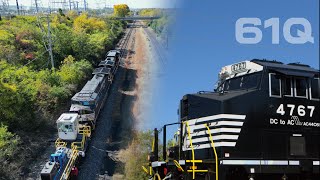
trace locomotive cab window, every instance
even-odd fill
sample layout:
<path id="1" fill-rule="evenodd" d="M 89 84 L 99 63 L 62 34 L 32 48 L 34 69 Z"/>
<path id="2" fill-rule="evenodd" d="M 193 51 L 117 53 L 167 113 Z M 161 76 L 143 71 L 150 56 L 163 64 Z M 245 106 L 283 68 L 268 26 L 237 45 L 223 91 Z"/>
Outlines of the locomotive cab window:
<path id="1" fill-rule="evenodd" d="M 304 78 L 297 78 L 299 77 L 295 78 L 294 83 L 295 81 L 294 85 L 295 83 L 295 97 L 307 98 L 307 80 Z"/>
<path id="2" fill-rule="evenodd" d="M 237 77 L 239 78 L 236 78 L 228 80 L 229 86 L 228 84 L 228 89 L 226 90 L 236 90 L 240 89 L 241 78 Z"/>
<path id="3" fill-rule="evenodd" d="M 319 94 L 320 86 L 320 79 L 318 78 L 314 78 L 310 80 L 310 86 L 309 90 L 310 94 L 310 99 L 313 100 L 319 100 L 320 98 L 320 92 Z"/>
<path id="4" fill-rule="evenodd" d="M 293 95 L 293 91 L 292 78 L 288 77 L 283 77 L 282 81 L 283 93 L 284 96 L 288 96 L 292 97 Z"/>
<path id="5" fill-rule="evenodd" d="M 80 115 L 92 114 L 93 112 L 94 111 L 86 110 L 80 110 L 79 114 L 80 112 Z"/>
<path id="6" fill-rule="evenodd" d="M 257 87 L 258 83 L 260 79 L 260 75 L 262 74 L 259 73 L 255 73 L 242 77 L 241 81 L 240 86 L 242 89 L 248 89 Z"/>
<path id="7" fill-rule="evenodd" d="M 276 73 L 269 73 L 269 93 L 270 97 L 281 97 L 281 81 L 280 76 L 275 74 Z"/>
<path id="8" fill-rule="evenodd" d="M 230 79 L 224 82 L 223 86 L 223 90 L 225 91 L 240 90 L 245 89 L 249 89 L 256 88 L 258 85 L 261 75 L 261 73 L 253 73 L 251 74 L 235 78 Z"/>

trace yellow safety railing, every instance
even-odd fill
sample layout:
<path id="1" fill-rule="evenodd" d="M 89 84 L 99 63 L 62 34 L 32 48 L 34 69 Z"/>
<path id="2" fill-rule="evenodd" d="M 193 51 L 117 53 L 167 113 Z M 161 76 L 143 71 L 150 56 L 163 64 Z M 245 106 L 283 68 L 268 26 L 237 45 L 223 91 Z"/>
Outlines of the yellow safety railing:
<path id="1" fill-rule="evenodd" d="M 215 172 L 216 176 L 216 180 L 218 180 L 218 158 L 217 154 L 213 140 L 212 135 L 211 137 L 211 132 L 209 127 L 207 124 L 205 125 L 208 131 L 209 135 L 209 136 L 211 143 L 215 156 L 215 166 L 216 170 Z"/>
<path id="2" fill-rule="evenodd" d="M 184 171 L 184 170 L 181 166 L 177 160 L 173 160 L 174 163 L 176 167 L 182 171 L 183 173 Z"/>
<path id="3" fill-rule="evenodd" d="M 142 166 L 143 171 L 147 173 L 148 175 L 152 176 L 152 168 L 149 164 L 148 166 L 149 168 L 149 172 L 148 169 L 144 166 Z"/>
<path id="4" fill-rule="evenodd" d="M 60 180 L 68 180 L 70 175 L 70 173 L 72 169 L 72 167 L 74 167 L 76 160 L 78 156 L 78 151 L 75 147 L 74 149 L 73 147 L 71 156 L 61 176 Z"/>
<path id="5" fill-rule="evenodd" d="M 83 150 L 86 142 L 86 138 L 91 136 L 91 127 L 89 126 L 84 126 L 80 128 L 79 127 L 78 133 L 83 135 L 82 138 L 81 142 L 73 142 L 71 145 L 71 149 L 72 151 L 71 156 L 61 177 L 60 180 L 65 180 L 69 179 L 70 173 L 75 164 L 76 160 L 77 159 L 79 154 L 79 150 Z"/>
<path id="6" fill-rule="evenodd" d="M 142 169 L 147 173 L 145 174 L 149 174 L 149 173 L 146 167 L 144 166 L 142 166 Z"/>
<path id="7" fill-rule="evenodd" d="M 187 172 L 192 172 L 192 176 L 194 180 L 195 178 L 195 173 L 198 172 L 202 173 L 204 172 L 208 172 L 208 170 L 197 170 L 195 164 L 196 163 L 201 163 L 204 161 L 200 160 L 195 160 L 195 154 L 192 142 L 192 140 L 190 132 L 191 131 L 190 128 L 188 121 L 185 122 L 185 123 L 187 127 L 188 137 L 188 138 L 190 142 L 190 146 L 192 153 L 192 160 L 186 160 L 186 162 L 191 162 L 192 164 L 191 170 L 187 170 Z"/>
<path id="8" fill-rule="evenodd" d="M 190 142 L 190 146 L 192 151 L 192 174 L 193 172 L 192 176 L 194 180 L 195 178 L 195 160 L 194 162 L 195 158 L 195 155 L 193 147 L 192 140 L 190 133 L 190 127 L 188 121 L 186 123 L 187 128 L 188 136 Z"/>
<path id="9" fill-rule="evenodd" d="M 61 139 L 59 137 L 57 140 L 56 138 L 55 145 L 56 148 L 61 147 L 66 147 L 67 145 L 67 143 Z"/>
<path id="10" fill-rule="evenodd" d="M 80 129 L 79 130 L 79 134 L 80 134 L 84 135 L 82 136 L 82 140 L 79 142 L 74 142 L 71 144 L 71 148 L 74 149 L 74 148 L 78 150 L 83 150 L 86 142 L 86 138 L 91 136 L 91 127 L 89 126 L 85 126 Z"/>
<path id="11" fill-rule="evenodd" d="M 89 126 L 84 126 L 80 128 L 79 129 L 79 134 L 82 134 L 88 137 L 92 136 L 91 135 L 91 127 Z"/>
<path id="12" fill-rule="evenodd" d="M 154 176 L 153 180 L 157 180 L 155 179 L 161 180 L 161 178 L 159 174 L 157 172 Z"/>

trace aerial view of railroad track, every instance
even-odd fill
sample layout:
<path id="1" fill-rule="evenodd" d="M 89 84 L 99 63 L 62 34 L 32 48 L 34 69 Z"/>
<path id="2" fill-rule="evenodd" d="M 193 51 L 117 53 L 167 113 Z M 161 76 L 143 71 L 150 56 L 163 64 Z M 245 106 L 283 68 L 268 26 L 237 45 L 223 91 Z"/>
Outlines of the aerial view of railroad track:
<path id="1" fill-rule="evenodd" d="M 36 134 L 32 134 L 17 125 L 21 131 L 15 135 L 7 131 L 7 128 L 14 129 L 18 127 L 10 127 L 10 118 L 1 125 L 2 130 L 9 138 L 4 147 L 13 148 L 10 153 L 1 155 L 1 165 L 8 164 L 8 168 L 13 170 L 6 173 L 5 166 L 1 167 L 0 174 L 0 179 L 94 179 L 110 179 L 117 172 L 115 179 L 123 179 L 121 167 L 124 163 L 119 160 L 118 150 L 126 148 L 133 139 L 136 128 L 142 127 L 149 107 L 147 99 L 152 99 L 152 93 L 158 74 L 158 69 L 165 64 L 167 52 L 160 37 L 162 31 L 151 28 L 166 12 L 156 9 L 139 9 L 129 12 L 135 15 L 128 15 L 129 7 L 125 4 L 114 5 L 114 7 L 101 10 L 100 15 L 92 15 L 93 10 L 88 9 L 85 1 L 82 7 L 70 5 L 70 9 L 64 7 L 63 3 L 52 3 L 50 8 L 45 7 L 40 1 L 36 1 L 30 6 L 28 11 L 19 10 L 16 16 L 10 4 L 3 4 L 0 22 L 19 22 L 29 18 L 35 21 L 26 22 L 26 31 L 37 33 L 43 37 L 38 40 L 43 41 L 44 53 L 39 55 L 35 49 L 25 49 L 27 62 L 17 66 L 17 70 L 24 69 L 33 73 L 42 72 L 56 74 L 60 85 L 70 86 L 56 98 L 54 107 L 46 108 L 35 105 L 40 116 L 45 111 L 48 116 L 42 116 L 52 120 L 43 124 L 44 131 L 38 131 L 38 139 Z M 22 31 L 21 35 L 15 35 L 21 32 L 12 32 L 13 36 L 32 39 L 32 34 L 27 35 Z M 41 57 L 48 57 L 48 61 L 37 67 Z M 61 63 L 56 62 L 59 57 L 65 58 Z M 10 31 L 0 30 L 5 35 L 9 35 Z M 60 50 L 71 54 L 67 55 L 59 54 Z M 162 24 L 157 26 L 163 29 L 168 24 Z M 10 58 L 1 55 L 9 60 L 2 62 L 10 64 Z M 20 161 L 12 157 L 17 155 L 21 157 Z M 14 24 L 0 29 L 13 28 Z M 27 42 L 26 46 L 31 47 L 33 42 Z M 1 70 L 7 71 L 2 63 Z M 65 30 L 60 29 L 61 25 L 65 25 Z M 1 74 L 1 80 L 7 75 Z M 69 78 L 65 83 L 63 78 Z M 8 75 L 13 74 L 8 70 Z M 64 24 L 66 20 L 70 24 Z M 81 57 L 82 61 L 77 62 Z M 40 100 L 43 97 L 36 97 Z M 62 99 L 61 94 L 66 100 Z M 46 79 L 43 83 L 47 83 Z"/>

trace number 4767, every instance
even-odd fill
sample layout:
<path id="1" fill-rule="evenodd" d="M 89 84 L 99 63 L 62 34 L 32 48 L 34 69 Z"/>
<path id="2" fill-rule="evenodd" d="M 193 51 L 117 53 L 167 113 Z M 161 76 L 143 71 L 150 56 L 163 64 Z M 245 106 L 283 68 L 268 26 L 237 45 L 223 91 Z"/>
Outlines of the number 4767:
<path id="1" fill-rule="evenodd" d="M 296 109 L 299 116 L 305 116 L 306 114 L 306 109 L 310 110 L 309 116 L 312 117 L 313 115 L 313 111 L 314 113 L 315 107 L 313 106 L 307 106 L 307 108 L 304 107 L 306 106 L 300 105 L 296 108 L 297 107 L 293 104 L 287 104 L 287 108 L 291 108 L 290 109 L 289 115 L 292 116 L 295 110 Z M 281 103 L 277 109 L 276 113 L 283 115 L 287 114 L 286 113 L 283 103 L 282 105 Z"/>

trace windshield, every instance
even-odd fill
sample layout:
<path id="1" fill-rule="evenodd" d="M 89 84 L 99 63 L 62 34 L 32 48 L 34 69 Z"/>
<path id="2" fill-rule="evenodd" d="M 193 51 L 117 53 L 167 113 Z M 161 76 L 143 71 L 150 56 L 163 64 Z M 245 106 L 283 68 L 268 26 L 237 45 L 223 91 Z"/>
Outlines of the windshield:
<path id="1" fill-rule="evenodd" d="M 72 104 L 76 104 L 81 105 L 81 102 L 72 100 Z"/>
<path id="2" fill-rule="evenodd" d="M 261 74 L 262 73 L 253 73 L 251 74 L 234 78 L 226 80 L 223 84 L 223 90 L 226 91 L 239 90 L 243 89 L 247 89 L 256 88 L 257 87 L 260 80 Z"/>
<path id="3" fill-rule="evenodd" d="M 58 123 L 57 126 L 59 132 L 73 132 L 73 125 L 70 123 Z"/>

